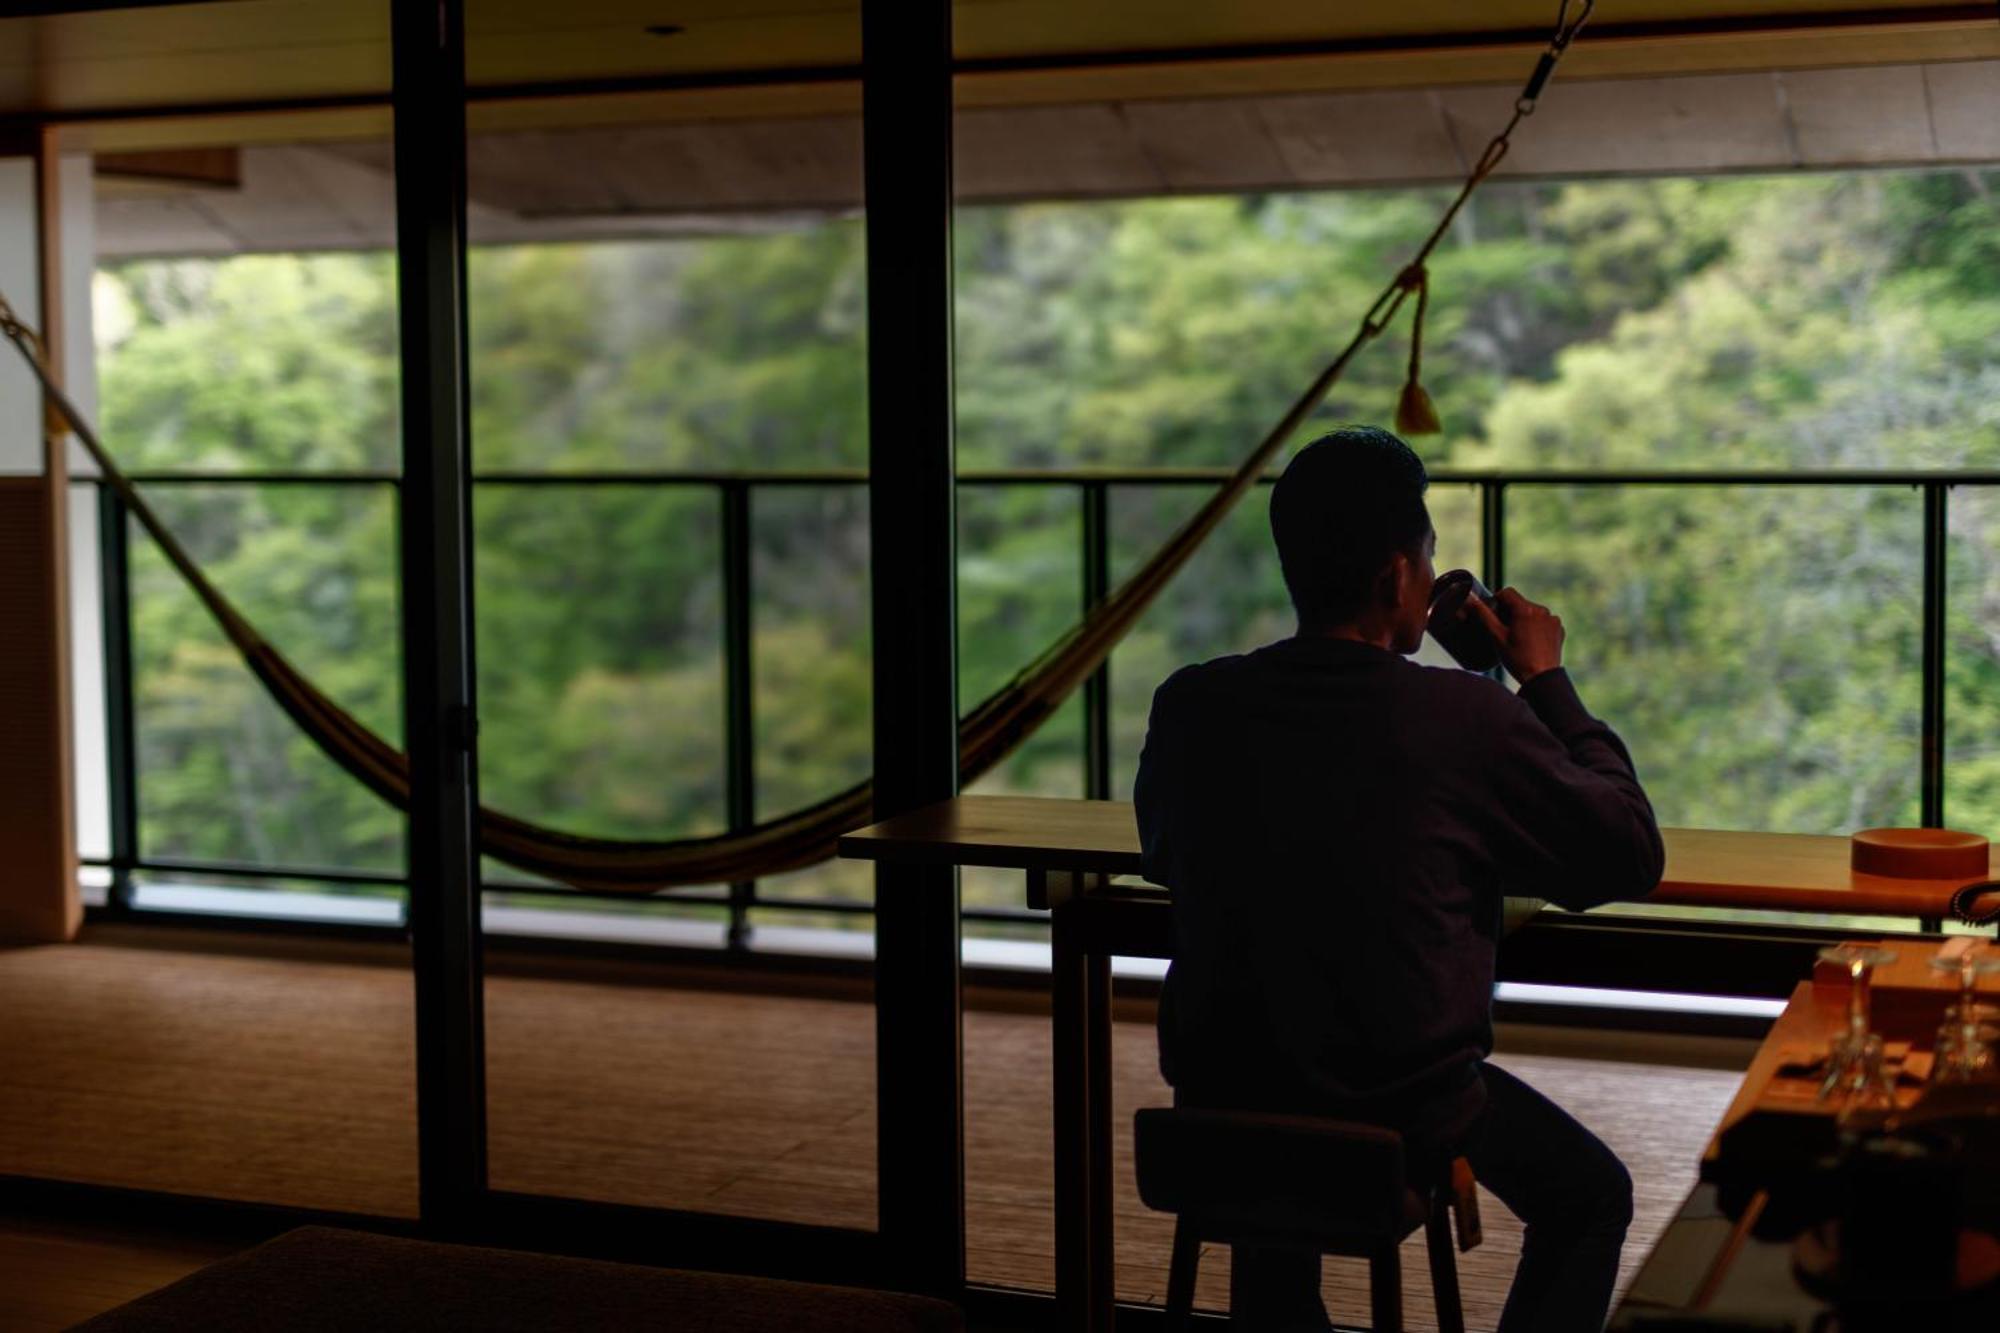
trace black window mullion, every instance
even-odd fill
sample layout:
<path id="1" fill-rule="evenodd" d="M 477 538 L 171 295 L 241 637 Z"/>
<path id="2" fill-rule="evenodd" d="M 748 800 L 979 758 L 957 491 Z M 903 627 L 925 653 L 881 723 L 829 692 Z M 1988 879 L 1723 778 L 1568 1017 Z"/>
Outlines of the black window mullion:
<path id="1" fill-rule="evenodd" d="M 1498 591 L 1505 583 L 1505 480 L 1485 479 L 1480 482 L 1483 580 L 1489 588 Z"/>
<path id="2" fill-rule="evenodd" d="M 1085 795 L 1093 800 L 1111 798 L 1111 727 L 1110 662 L 1108 657 L 1084 682 Z M 1100 605 L 1109 595 L 1109 509 L 1108 486 L 1100 480 L 1081 482 L 1082 601 L 1086 613 Z"/>
<path id="3" fill-rule="evenodd" d="M 755 794 L 754 684 L 752 655 L 751 496 L 749 483 L 737 480 L 721 485 L 722 525 L 723 666 L 726 721 L 727 824 L 734 833 L 750 828 L 756 821 Z M 748 947 L 750 935 L 749 911 L 756 899 L 756 880 L 744 880 L 729 885 L 728 945 L 733 951 Z"/>
<path id="4" fill-rule="evenodd" d="M 1921 734 L 1920 823 L 1926 827 L 1943 827 L 1945 810 L 1945 619 L 1947 588 L 1948 485 L 1934 480 L 1923 485 L 1922 610 L 1921 651 Z"/>
<path id="5" fill-rule="evenodd" d="M 131 576 L 128 515 L 124 500 L 111 485 L 98 483 L 98 535 L 102 633 L 104 654 L 103 671 L 111 875 L 107 900 L 114 910 L 123 912 L 131 909 L 134 871 L 140 859 L 136 746 L 136 725 L 132 641 Z"/>

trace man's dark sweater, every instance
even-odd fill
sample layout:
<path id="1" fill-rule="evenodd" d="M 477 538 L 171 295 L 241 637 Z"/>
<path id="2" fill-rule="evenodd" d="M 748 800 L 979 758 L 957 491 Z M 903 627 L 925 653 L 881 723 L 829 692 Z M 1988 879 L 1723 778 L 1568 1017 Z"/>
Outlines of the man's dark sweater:
<path id="1" fill-rule="evenodd" d="M 1660 878 L 1664 854 L 1657 824 L 1622 742 L 1584 708 L 1564 670 L 1541 673 L 1516 694 L 1473 672 L 1423 667 L 1378 647 L 1342 639 L 1300 637 L 1179 671 L 1157 690 L 1134 794 L 1147 878 L 1174 891 L 1175 953 L 1160 1014 L 1161 1067 L 1184 1102 L 1323 1112 L 1393 1124 L 1416 1136 L 1450 1140 L 1484 1103 L 1477 1065 L 1492 1050 L 1491 1001 L 1503 894 L 1541 897 L 1573 910 L 1648 894 Z"/>

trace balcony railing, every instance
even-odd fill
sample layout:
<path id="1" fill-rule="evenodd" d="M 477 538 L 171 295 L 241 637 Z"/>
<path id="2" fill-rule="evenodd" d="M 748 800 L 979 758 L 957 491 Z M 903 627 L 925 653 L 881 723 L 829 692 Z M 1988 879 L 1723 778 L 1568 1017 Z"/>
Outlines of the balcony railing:
<path id="1" fill-rule="evenodd" d="M 1958 486 L 2000 486 L 2000 471 L 1544 471 L 1436 470 L 1435 486 L 1477 488 L 1482 578 L 1496 588 L 1508 579 L 1507 508 L 1510 497 L 1538 488 L 1649 487 L 1911 488 L 1921 494 L 1920 817 L 1924 825 L 1942 824 L 1945 805 L 1946 550 L 1949 495 Z M 103 628 L 110 854 L 88 862 L 109 872 L 108 912 L 134 912 L 134 878 L 146 874 L 300 881 L 351 887 L 402 887 L 401 876 L 339 867 L 259 864 L 149 855 L 140 838 L 129 517 L 117 493 L 91 478 L 77 478 L 78 487 L 96 486 Z M 731 830 L 749 826 L 757 814 L 751 516 L 760 493 L 785 488 L 865 488 L 867 476 L 856 469 L 771 473 L 693 472 L 484 473 L 474 483 L 489 488 L 590 487 L 694 488 L 713 493 L 719 510 L 726 817 Z M 1094 605 L 1112 589 L 1112 493 L 1114 488 L 1209 488 L 1228 475 L 1224 469 L 980 471 L 961 473 L 960 488 L 1061 487 L 1076 493 L 1081 605 Z M 755 881 L 671 892 L 659 898 L 726 911 L 728 948 L 749 947 L 752 911 L 868 915 L 869 903 L 851 899 L 807 899 L 766 892 Z M 1109 798 L 1114 790 L 1113 706 L 1109 665 L 1092 675 L 1082 691 L 1082 791 L 1090 797 Z M 141 474 L 134 479 L 150 488 L 260 486 L 397 487 L 398 477 L 390 472 L 176 473 Z M 1017 926 L 1046 919 L 1022 907 L 967 906 L 966 921 Z M 487 890 L 567 894 L 544 885 L 492 877 Z"/>

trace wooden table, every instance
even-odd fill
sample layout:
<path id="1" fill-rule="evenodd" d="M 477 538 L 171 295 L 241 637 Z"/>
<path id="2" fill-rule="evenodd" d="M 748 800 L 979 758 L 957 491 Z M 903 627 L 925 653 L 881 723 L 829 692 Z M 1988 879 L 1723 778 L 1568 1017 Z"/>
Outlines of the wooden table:
<path id="1" fill-rule="evenodd" d="M 1051 911 L 1056 1293 L 1064 1327 L 1095 1332 L 1113 1327 L 1110 1061 L 1110 957 L 1172 957 L 1170 901 L 1162 889 L 1112 880 L 1142 874 L 1137 825 L 1130 803 L 1003 796 L 965 797 L 930 806 L 849 834 L 838 845 L 843 857 L 916 863 L 1012 868 L 1027 871 L 1027 903 Z M 1946 915 L 1951 894 L 1966 881 L 1897 880 L 1851 872 L 1845 837 L 1668 829 L 1666 875 L 1649 902 L 1698 907 L 1937 918 Z"/>
<path id="2" fill-rule="evenodd" d="M 1899 879 L 1851 871 L 1847 837 L 1666 828 L 1666 873 L 1648 902 L 1667 905 L 1834 914 L 1938 918 L 1948 915 L 1951 895 L 1970 880 Z M 1130 803 L 1006 796 L 968 796 L 931 806 L 850 834 L 840 840 L 840 854 L 848 857 L 1119 876 L 1142 874 L 1136 821 Z M 2000 844 L 1990 854 L 1989 876 L 2000 879 Z"/>

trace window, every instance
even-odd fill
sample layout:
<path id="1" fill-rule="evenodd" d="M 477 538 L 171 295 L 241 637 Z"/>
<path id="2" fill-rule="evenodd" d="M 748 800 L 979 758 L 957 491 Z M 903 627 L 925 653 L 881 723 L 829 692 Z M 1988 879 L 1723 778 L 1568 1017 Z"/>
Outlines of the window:
<path id="1" fill-rule="evenodd" d="M 1626 736 L 1666 823 L 1834 833 L 1921 818 L 1929 796 L 1955 825 L 2000 825 L 1993 550 L 2000 374 L 2000 172 L 1942 171 L 1494 184 L 1464 214 L 1435 265 L 1425 376 L 1449 429 L 1419 443 L 1433 467 L 1441 565 L 1494 569 L 1564 614 L 1584 698 Z M 670 837 L 727 827 L 732 783 L 750 783 L 760 818 L 808 804 L 867 775 L 871 742 L 860 245 L 853 221 L 791 221 L 764 234 L 506 245 L 477 252 L 472 265 L 483 784 L 492 805 L 585 833 Z M 1181 521 L 1348 333 L 1383 278 L 1429 227 L 1439 198 L 1423 190 L 966 207 L 959 211 L 960 694 L 968 707 L 1006 679 Z M 394 466 L 392 289 L 379 254 L 109 262 L 99 281 L 107 434 L 134 466 L 286 475 L 283 483 L 160 484 L 161 506 L 279 645 L 373 725 L 395 729 L 393 506 L 384 483 L 350 475 Z M 143 543 L 134 544 L 135 671 L 145 856 L 393 873 L 397 823 L 283 726 Z M 1079 697 L 976 790 L 1127 795 L 1153 686 L 1179 663 L 1254 646 L 1291 630 L 1258 496 L 1246 501 L 1114 655 L 1102 704 Z M 836 863 L 738 892 L 739 921 L 865 926 L 869 872 Z M 1406 351 L 1400 330 L 1359 360 L 1320 420 L 1381 419 L 1393 405 Z M 996 934 L 1020 933 L 1012 878 L 968 875 L 967 903 Z M 1943 690 L 1947 763 L 1924 776 L 1925 676 Z M 736 654 L 748 654 L 750 727 L 732 741 L 724 704 Z M 729 560 L 747 565 L 748 639 L 728 642 Z M 1926 635 L 1927 551 L 1947 556 L 1936 634 Z"/>

